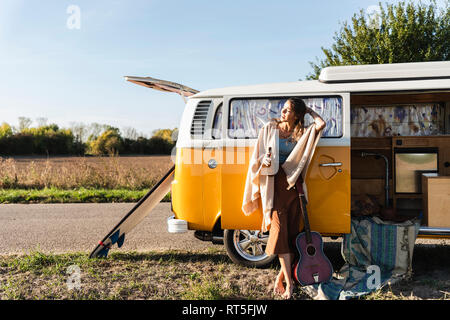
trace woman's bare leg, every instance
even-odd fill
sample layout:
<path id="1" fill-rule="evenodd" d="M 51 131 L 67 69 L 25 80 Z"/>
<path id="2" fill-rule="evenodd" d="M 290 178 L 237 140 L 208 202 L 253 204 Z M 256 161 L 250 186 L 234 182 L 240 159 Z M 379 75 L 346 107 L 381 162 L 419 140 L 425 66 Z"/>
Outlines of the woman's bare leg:
<path id="1" fill-rule="evenodd" d="M 294 255 L 289 253 L 290 254 L 280 254 L 279 257 L 281 268 L 282 273 L 283 271 L 285 282 L 286 280 L 286 285 L 285 292 L 281 295 L 286 299 L 290 299 L 292 295 L 293 291 L 293 282 L 291 270 L 292 266 L 292 262 L 294 257 Z"/>
<path id="2" fill-rule="evenodd" d="M 280 268 L 280 271 L 277 276 L 275 282 L 273 291 L 274 295 L 279 294 L 281 295 L 285 293 L 285 290 L 283 282 L 284 280 L 284 274 L 282 270 Z"/>

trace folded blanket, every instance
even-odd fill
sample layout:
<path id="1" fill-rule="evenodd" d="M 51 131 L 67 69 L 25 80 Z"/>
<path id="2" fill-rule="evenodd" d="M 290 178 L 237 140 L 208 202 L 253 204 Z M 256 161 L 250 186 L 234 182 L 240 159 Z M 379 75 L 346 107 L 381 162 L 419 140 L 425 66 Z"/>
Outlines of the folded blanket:
<path id="1" fill-rule="evenodd" d="M 376 217 L 351 218 L 351 233 L 344 235 L 341 249 L 345 264 L 338 273 L 331 281 L 317 285 L 302 287 L 304 291 L 314 299 L 344 300 L 363 296 L 381 288 L 387 284 L 392 284 L 402 279 L 409 278 L 412 274 L 412 260 L 414 245 L 420 225 L 420 221 L 416 219 L 400 223 L 394 223 L 383 221 Z"/>

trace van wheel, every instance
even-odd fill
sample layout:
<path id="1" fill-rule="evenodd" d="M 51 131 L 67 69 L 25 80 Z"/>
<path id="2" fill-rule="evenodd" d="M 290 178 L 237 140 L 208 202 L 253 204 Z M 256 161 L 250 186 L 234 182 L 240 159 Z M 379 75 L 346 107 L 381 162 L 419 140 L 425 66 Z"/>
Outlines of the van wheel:
<path id="1" fill-rule="evenodd" d="M 228 255 L 234 263 L 250 267 L 262 268 L 268 266 L 274 259 L 277 255 L 271 255 L 269 256 L 264 252 L 265 250 L 268 238 L 268 234 L 255 230 L 230 230 L 228 229 L 224 231 L 224 244 Z"/>

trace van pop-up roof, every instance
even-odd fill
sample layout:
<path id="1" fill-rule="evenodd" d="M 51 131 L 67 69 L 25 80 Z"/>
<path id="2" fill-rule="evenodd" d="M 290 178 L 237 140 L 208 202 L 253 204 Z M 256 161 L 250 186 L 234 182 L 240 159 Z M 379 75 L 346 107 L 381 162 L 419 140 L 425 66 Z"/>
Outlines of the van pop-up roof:
<path id="1" fill-rule="evenodd" d="M 354 65 L 350 66 L 335 66 L 322 69 L 319 77 L 319 81 L 325 83 L 352 82 L 377 81 L 410 80 L 435 79 L 450 78 L 450 62 L 444 61 L 437 61 L 435 62 L 396 63 L 390 64 Z"/>
<path id="2" fill-rule="evenodd" d="M 449 82 L 450 76 L 450 61 L 398 63 L 390 64 L 368 65 L 336 66 L 323 68 L 318 80 L 297 81 L 226 87 L 210 89 L 199 91 L 177 83 L 148 77 L 124 77 L 129 81 L 143 86 L 162 91 L 176 92 L 184 98 L 188 97 L 203 98 L 222 97 L 226 95 L 255 95 L 282 94 L 289 95 L 301 93 L 348 92 L 355 94 L 367 92 L 389 92 L 400 91 L 446 90 L 450 88 Z"/>

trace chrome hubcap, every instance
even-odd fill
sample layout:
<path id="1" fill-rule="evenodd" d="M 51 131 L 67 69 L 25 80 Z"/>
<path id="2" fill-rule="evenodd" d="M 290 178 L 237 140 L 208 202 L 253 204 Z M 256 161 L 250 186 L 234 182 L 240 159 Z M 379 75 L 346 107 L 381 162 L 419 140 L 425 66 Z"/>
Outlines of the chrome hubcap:
<path id="1" fill-rule="evenodd" d="M 262 233 L 258 230 L 235 230 L 234 232 L 233 239 L 234 245 L 237 251 L 241 256 L 247 260 L 254 261 L 259 261 L 265 259 L 267 256 L 264 251 L 267 244 L 268 236 Z"/>

